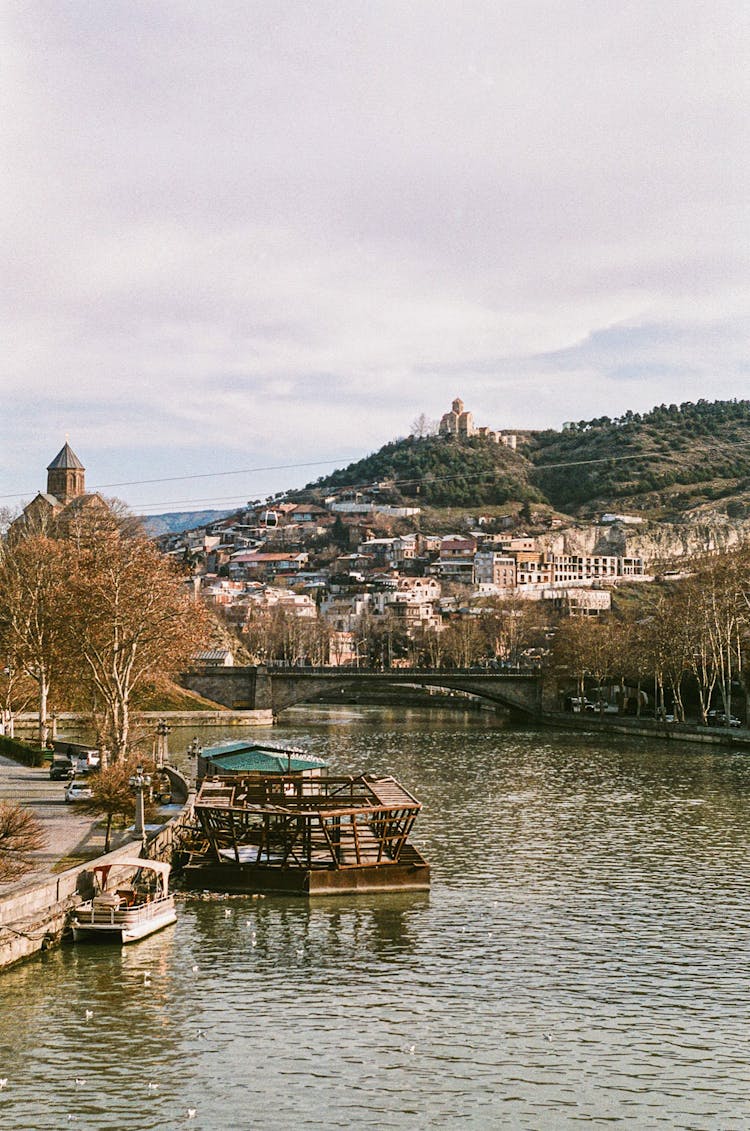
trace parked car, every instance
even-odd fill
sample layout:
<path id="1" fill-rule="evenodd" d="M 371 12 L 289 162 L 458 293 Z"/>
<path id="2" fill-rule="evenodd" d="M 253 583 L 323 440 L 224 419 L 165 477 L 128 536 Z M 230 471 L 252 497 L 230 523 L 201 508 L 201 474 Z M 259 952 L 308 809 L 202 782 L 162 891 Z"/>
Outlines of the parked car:
<path id="1" fill-rule="evenodd" d="M 617 704 L 604 701 L 599 701 L 593 702 L 585 701 L 584 710 L 590 713 L 619 714 L 619 708 Z"/>
<path id="2" fill-rule="evenodd" d="M 570 705 L 569 709 L 576 713 L 593 709 L 594 705 L 591 701 L 585 698 L 575 697 L 570 697 L 568 701 Z"/>
<path id="3" fill-rule="evenodd" d="M 68 803 L 85 800 L 90 800 L 93 796 L 93 792 L 90 784 L 86 782 L 73 779 L 65 789 L 65 801 Z"/>
<path id="4" fill-rule="evenodd" d="M 83 775 L 99 770 L 100 766 L 100 754 L 98 750 L 94 749 L 86 749 L 88 750 L 78 751 L 74 756 L 75 765 L 77 773 Z"/>
<path id="5" fill-rule="evenodd" d="M 742 726 L 741 720 L 734 716 L 728 716 L 724 713 L 715 713 L 713 718 L 711 718 L 711 713 L 709 713 L 709 719 L 710 725 L 723 726 L 728 726 L 732 728 L 738 728 Z"/>
<path id="6" fill-rule="evenodd" d="M 56 781 L 63 780 L 67 780 L 73 777 L 74 773 L 72 765 L 69 759 L 65 758 L 53 758 L 50 768 L 49 774 L 50 780 Z"/>

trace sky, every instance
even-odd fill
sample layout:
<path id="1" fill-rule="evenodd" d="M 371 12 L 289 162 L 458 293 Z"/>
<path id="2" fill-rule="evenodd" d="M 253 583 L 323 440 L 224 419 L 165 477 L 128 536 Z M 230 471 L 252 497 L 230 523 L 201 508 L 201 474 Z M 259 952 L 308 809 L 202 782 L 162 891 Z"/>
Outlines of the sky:
<path id="1" fill-rule="evenodd" d="M 495 428 L 539 428 L 671 402 L 748 396 L 750 8 L 744 0 L 397 0 L 241 0 L 1 0 L 0 15 L 0 382 L 3 428 L 0 450 L 0 505 L 18 505 L 46 486 L 46 467 L 67 438 L 87 469 L 87 487 L 124 498 L 139 513 L 229 506 L 308 482 L 409 432 L 420 413 L 436 421 L 460 395 L 479 423 Z"/>

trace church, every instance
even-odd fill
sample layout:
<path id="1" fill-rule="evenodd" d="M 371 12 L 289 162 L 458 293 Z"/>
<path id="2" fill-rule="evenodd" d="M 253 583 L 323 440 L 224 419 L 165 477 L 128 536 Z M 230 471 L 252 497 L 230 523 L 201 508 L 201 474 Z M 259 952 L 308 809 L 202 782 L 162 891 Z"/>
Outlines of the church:
<path id="1" fill-rule="evenodd" d="M 89 506 L 106 506 L 104 499 L 97 493 L 87 493 L 85 487 L 85 468 L 67 441 L 47 467 L 47 488 L 45 492 L 39 492 L 31 502 L 24 507 L 21 515 L 11 524 L 10 531 L 17 533 L 40 532 L 48 530 L 52 522 L 59 519 L 65 521 Z"/>

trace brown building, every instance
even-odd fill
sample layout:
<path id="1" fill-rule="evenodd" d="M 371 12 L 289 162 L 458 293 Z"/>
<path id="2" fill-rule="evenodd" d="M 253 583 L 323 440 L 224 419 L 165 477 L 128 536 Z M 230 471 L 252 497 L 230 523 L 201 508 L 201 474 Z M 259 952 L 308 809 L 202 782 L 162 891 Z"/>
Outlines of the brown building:
<path id="1" fill-rule="evenodd" d="M 76 513 L 88 506 L 107 506 L 98 493 L 87 494 L 85 487 L 85 467 L 67 442 L 47 467 L 47 492 L 39 492 L 10 527 L 10 532 L 20 533 L 24 531 L 46 529 L 52 520 Z"/>

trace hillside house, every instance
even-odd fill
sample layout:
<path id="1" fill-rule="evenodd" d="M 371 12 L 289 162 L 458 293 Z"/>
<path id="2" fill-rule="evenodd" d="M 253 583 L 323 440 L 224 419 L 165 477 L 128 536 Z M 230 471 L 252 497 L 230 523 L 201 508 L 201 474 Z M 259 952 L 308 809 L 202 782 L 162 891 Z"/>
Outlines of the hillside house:
<path id="1" fill-rule="evenodd" d="M 491 550 L 479 549 L 474 556 L 474 581 L 479 586 L 491 586 L 495 588 L 512 589 L 516 587 L 516 560 L 514 556 Z"/>
<path id="2" fill-rule="evenodd" d="M 232 555 L 228 565 L 230 576 L 235 577 L 243 577 L 250 580 L 260 578 L 271 578 L 281 574 L 287 576 L 293 576 L 308 563 L 309 556 L 306 552 L 290 553 L 270 553 L 258 551 L 241 551 Z"/>

